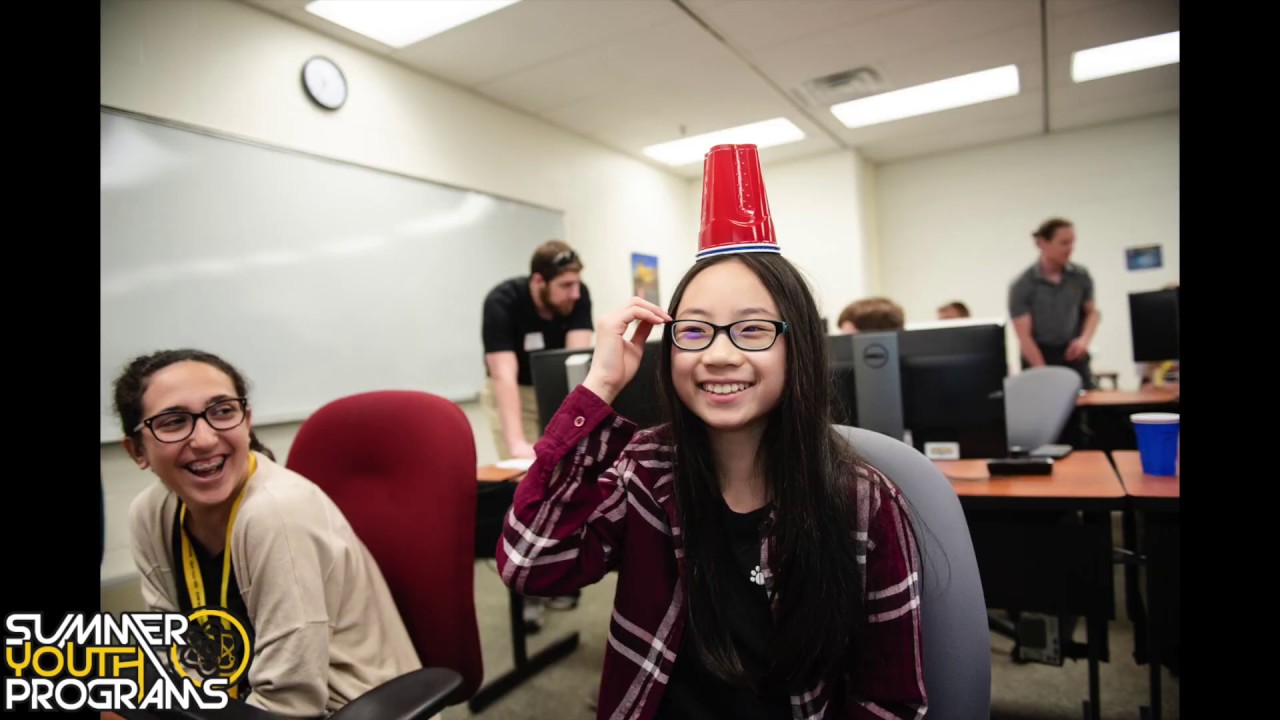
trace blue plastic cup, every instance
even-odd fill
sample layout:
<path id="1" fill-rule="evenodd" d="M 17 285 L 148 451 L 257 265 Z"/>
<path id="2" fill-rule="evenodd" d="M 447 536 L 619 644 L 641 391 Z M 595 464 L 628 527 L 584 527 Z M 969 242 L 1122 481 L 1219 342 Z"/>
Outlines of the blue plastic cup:
<path id="1" fill-rule="evenodd" d="M 1176 413 L 1163 413 L 1153 412 L 1131 414 L 1130 419 L 1134 426 L 1143 472 L 1148 475 L 1159 476 L 1175 476 L 1177 472 L 1178 449 L 1180 426 L 1180 415 Z"/>

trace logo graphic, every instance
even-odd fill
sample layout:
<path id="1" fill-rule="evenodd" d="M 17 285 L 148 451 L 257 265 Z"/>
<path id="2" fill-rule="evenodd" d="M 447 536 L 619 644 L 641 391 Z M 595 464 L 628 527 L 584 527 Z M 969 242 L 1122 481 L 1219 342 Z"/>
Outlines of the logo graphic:
<path id="1" fill-rule="evenodd" d="M 10 676 L 5 679 L 5 711 L 27 710 L 218 709 L 225 707 L 229 697 L 237 697 L 236 687 L 246 676 L 252 655 L 250 634 L 245 624 L 232 613 L 220 608 L 198 608 L 188 616 L 178 613 L 68 614 L 55 627 L 40 613 L 14 613 L 5 618 L 4 659 Z"/>
<path id="2" fill-rule="evenodd" d="M 203 679 L 218 678 L 225 679 L 228 688 L 235 687 L 247 670 L 250 659 L 250 639 L 247 629 L 232 613 L 220 608 L 203 608 L 195 610 L 188 618 L 189 622 L 185 647 L 180 647 L 177 643 L 171 646 L 171 660 L 176 671 L 182 678 L 189 678 L 198 686 L 202 685 Z"/>
<path id="3" fill-rule="evenodd" d="M 863 358 L 865 363 L 874 370 L 887 365 L 889 356 L 888 351 L 882 344 L 870 344 L 864 351 Z"/>

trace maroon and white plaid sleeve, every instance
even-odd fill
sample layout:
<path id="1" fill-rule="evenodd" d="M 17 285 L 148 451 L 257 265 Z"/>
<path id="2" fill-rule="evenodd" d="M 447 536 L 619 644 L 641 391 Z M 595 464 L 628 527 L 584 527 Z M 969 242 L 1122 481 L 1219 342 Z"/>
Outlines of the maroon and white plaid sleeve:
<path id="1" fill-rule="evenodd" d="M 535 448 L 537 458 L 517 489 L 496 552 L 502 581 L 524 596 L 553 596 L 568 593 L 598 581 L 616 562 L 614 551 L 620 544 L 627 507 L 626 497 L 627 469 L 631 463 L 624 450 L 637 428 L 591 392 L 580 386 L 568 395 Z"/>
<path id="2" fill-rule="evenodd" d="M 858 560 L 863 565 L 867 619 L 863 656 L 867 659 L 850 678 L 847 717 L 861 719 L 917 719 L 924 716 L 927 708 L 927 697 L 923 677 L 922 640 L 920 630 L 920 574 L 918 550 L 915 534 L 910 524 L 905 500 L 896 487 L 874 468 L 863 466 L 859 468 L 858 501 Z"/>

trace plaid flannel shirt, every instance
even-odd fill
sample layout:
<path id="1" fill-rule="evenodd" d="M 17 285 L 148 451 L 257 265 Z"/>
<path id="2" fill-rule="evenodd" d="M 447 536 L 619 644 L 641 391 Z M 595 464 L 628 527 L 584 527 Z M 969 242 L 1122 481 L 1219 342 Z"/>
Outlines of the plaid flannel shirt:
<path id="1" fill-rule="evenodd" d="M 570 393 L 536 445 L 537 459 L 517 489 L 496 551 L 501 578 L 509 587 L 530 597 L 560 596 L 599 581 L 609 570 L 617 570 L 617 590 L 609 630 L 597 712 L 599 720 L 650 720 L 655 715 L 676 660 L 685 627 L 685 598 L 682 538 L 673 490 L 674 449 L 662 428 L 642 431 L 581 385 Z M 921 656 L 918 551 L 899 490 L 875 468 L 860 463 L 856 485 L 856 546 L 859 569 L 863 574 L 868 625 L 864 638 L 864 664 L 844 682 L 843 718 L 892 719 L 923 718 L 927 707 Z M 821 681 L 807 691 L 790 697 L 794 720 L 830 719 L 831 689 Z M 771 598 L 774 594 L 769 558 L 770 541 L 761 542 L 761 567 Z"/>

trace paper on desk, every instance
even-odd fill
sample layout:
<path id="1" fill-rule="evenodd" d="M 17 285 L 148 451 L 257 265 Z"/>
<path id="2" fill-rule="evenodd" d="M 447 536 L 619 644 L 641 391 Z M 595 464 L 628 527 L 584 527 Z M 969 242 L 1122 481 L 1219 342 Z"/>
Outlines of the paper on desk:
<path id="1" fill-rule="evenodd" d="M 514 458 L 516 459 L 501 460 L 495 464 L 497 468 L 508 470 L 516 470 L 527 471 L 533 463 L 533 460 L 528 459 Z"/>

